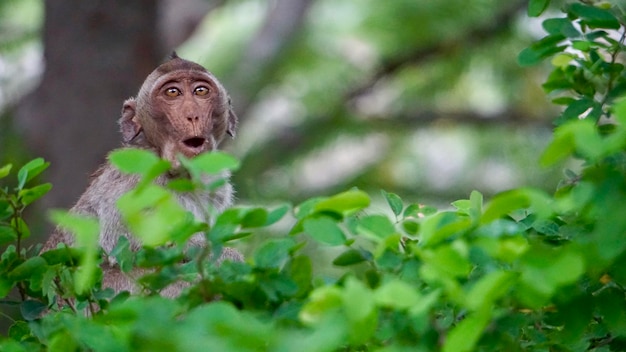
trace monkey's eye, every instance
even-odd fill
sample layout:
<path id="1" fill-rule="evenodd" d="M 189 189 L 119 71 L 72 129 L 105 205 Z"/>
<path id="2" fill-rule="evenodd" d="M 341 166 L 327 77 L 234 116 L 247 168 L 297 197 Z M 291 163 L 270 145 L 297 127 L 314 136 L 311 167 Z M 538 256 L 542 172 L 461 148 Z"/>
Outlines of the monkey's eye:
<path id="1" fill-rule="evenodd" d="M 175 88 L 171 87 L 173 88 L 168 88 L 165 92 L 166 95 L 170 97 L 175 97 L 180 95 L 180 91 L 176 88 Z"/>
<path id="2" fill-rule="evenodd" d="M 209 93 L 209 88 L 208 88 L 204 86 L 200 86 L 196 88 L 195 87 L 194 93 L 197 95 L 203 96 Z"/>

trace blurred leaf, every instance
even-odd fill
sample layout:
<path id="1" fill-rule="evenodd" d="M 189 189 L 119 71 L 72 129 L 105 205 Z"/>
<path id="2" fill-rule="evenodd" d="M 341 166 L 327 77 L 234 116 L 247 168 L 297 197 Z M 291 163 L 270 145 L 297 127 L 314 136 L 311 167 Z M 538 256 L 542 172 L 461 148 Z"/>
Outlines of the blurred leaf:
<path id="1" fill-rule="evenodd" d="M 321 286 L 312 291 L 307 302 L 301 310 L 299 314 L 299 319 L 306 324 L 314 324 L 320 322 L 327 316 L 337 310 L 342 304 L 342 292 L 337 286 Z"/>
<path id="2" fill-rule="evenodd" d="M 487 311 L 479 311 L 471 314 L 456 325 L 448 334 L 442 349 L 443 352 L 466 352 L 473 351 L 475 346 L 482 334 L 490 319 L 490 316 Z"/>
<path id="3" fill-rule="evenodd" d="M 80 267 L 76 270 L 75 286 L 76 292 L 80 294 L 88 292 L 92 288 L 95 283 L 97 270 L 99 270 L 98 261 L 100 247 L 98 243 L 100 228 L 98 220 L 94 218 L 62 211 L 52 211 L 50 214 L 51 219 L 59 226 L 74 234 L 76 241 L 75 246 L 81 250 Z"/>
<path id="4" fill-rule="evenodd" d="M 7 244 L 17 240 L 17 234 L 13 228 L 9 226 L 1 225 L 0 226 L 0 246 L 3 246 Z"/>
<path id="5" fill-rule="evenodd" d="M 267 216 L 267 220 L 264 226 L 269 226 L 274 224 L 283 218 L 287 213 L 291 207 L 289 204 L 284 204 L 280 206 L 269 212 Z"/>
<path id="6" fill-rule="evenodd" d="M 144 149 L 128 148 L 121 149 L 117 149 L 110 153 L 108 157 L 109 161 L 121 171 L 125 173 L 145 175 L 156 165 L 161 163 L 161 159 L 152 152 Z"/>
<path id="7" fill-rule="evenodd" d="M 73 264 L 78 264 L 79 259 L 82 252 L 76 248 L 72 247 L 64 247 L 60 248 L 49 250 L 39 255 L 46 260 L 49 265 L 63 264 L 69 266 Z"/>
<path id="8" fill-rule="evenodd" d="M 415 235 L 418 233 L 419 229 L 419 223 L 415 221 L 409 219 L 407 220 L 403 220 L 402 223 L 403 230 L 410 235 Z"/>
<path id="9" fill-rule="evenodd" d="M 495 301 L 506 294 L 513 284 L 515 277 L 514 273 L 502 271 L 494 271 L 481 278 L 473 285 L 466 298 L 466 306 L 470 309 L 475 311 L 480 310 L 490 310 Z"/>
<path id="10" fill-rule="evenodd" d="M 543 13 L 548 6 L 550 2 L 550 0 L 530 0 L 528 6 L 527 12 L 529 17 L 537 17 Z"/>
<path id="11" fill-rule="evenodd" d="M 422 298 L 414 286 L 408 284 L 400 280 L 394 279 L 393 281 L 387 282 L 376 289 L 375 296 L 376 303 L 381 306 L 391 308 L 403 310 L 404 309 L 408 309 L 418 304 Z"/>
<path id="12" fill-rule="evenodd" d="M 620 29 L 620 23 L 610 11 L 594 6 L 587 5 L 580 3 L 574 3 L 568 6 L 568 12 L 582 19 L 585 24 L 592 28 Z"/>
<path id="13" fill-rule="evenodd" d="M 32 160 L 23 166 L 18 172 L 18 186 L 17 186 L 20 190 L 24 187 L 27 182 L 31 180 L 45 170 L 49 166 L 50 162 L 45 162 L 43 158 L 37 158 Z"/>
<path id="14" fill-rule="evenodd" d="M 567 47 L 556 45 L 566 38 L 561 34 L 557 34 L 555 35 L 548 35 L 541 40 L 522 50 L 518 56 L 518 63 L 522 66 L 531 66 L 537 64 L 546 58 L 564 50 Z"/>
<path id="15" fill-rule="evenodd" d="M 190 160 L 190 164 L 193 170 L 197 170 L 203 173 L 214 175 L 215 174 L 219 174 L 225 171 L 232 171 L 237 170 L 240 166 L 240 162 L 234 157 L 226 153 L 218 151 L 208 152 L 202 153 Z"/>
<path id="16" fill-rule="evenodd" d="M 569 38 L 578 37 L 582 35 L 573 25 L 571 21 L 567 18 L 552 18 L 545 20 L 542 24 L 543 27 L 550 35 L 559 34 Z"/>
<path id="17" fill-rule="evenodd" d="M 318 203 L 327 198 L 319 197 L 315 197 L 306 200 L 294 208 L 294 214 L 297 219 L 302 219 L 312 214 L 315 208 Z"/>
<path id="18" fill-rule="evenodd" d="M 357 229 L 358 233 L 366 236 L 371 239 L 378 240 L 384 239 L 396 233 L 394 225 L 391 222 L 386 216 L 382 215 L 369 215 L 358 219 L 357 225 Z"/>
<path id="19" fill-rule="evenodd" d="M 16 283 L 16 281 L 8 278 L 9 277 L 0 276 L 0 298 L 5 298 L 12 290 Z"/>
<path id="20" fill-rule="evenodd" d="M 11 222 L 11 224 L 20 236 L 22 240 L 30 237 L 31 233 L 30 229 L 26 223 L 23 218 L 13 218 Z"/>
<path id="21" fill-rule="evenodd" d="M 346 236 L 334 220 L 329 217 L 323 216 L 318 218 L 311 218 L 304 220 L 303 225 L 304 231 L 310 236 L 321 243 L 333 246 L 344 244 L 346 241 Z"/>
<path id="22" fill-rule="evenodd" d="M 241 220 L 241 226 L 245 228 L 251 228 L 265 226 L 267 222 L 268 216 L 268 212 L 263 208 L 258 207 L 256 208 L 248 209 L 245 214 Z"/>
<path id="23" fill-rule="evenodd" d="M 341 254 L 333 260 L 332 264 L 338 266 L 348 266 L 360 263 L 367 260 L 371 258 L 371 254 L 363 250 L 359 250 L 351 248 Z"/>
<path id="24" fill-rule="evenodd" d="M 396 194 L 387 192 L 383 190 L 381 190 L 381 192 L 395 215 L 398 216 L 402 213 L 403 207 L 402 199 Z"/>
<path id="25" fill-rule="evenodd" d="M 193 191 L 195 188 L 194 182 L 189 179 L 185 178 L 176 178 L 168 181 L 167 186 L 168 189 L 178 192 L 188 192 Z"/>
<path id="26" fill-rule="evenodd" d="M 20 310 L 21 314 L 25 320 L 30 321 L 40 318 L 41 314 L 45 312 L 48 307 L 43 303 L 39 301 L 33 300 L 24 300 L 20 305 Z"/>
<path id="27" fill-rule="evenodd" d="M 426 219 L 426 220 L 421 223 L 420 239 L 422 246 L 434 246 L 446 239 L 460 232 L 467 231 L 471 223 L 470 219 L 466 216 L 460 216 L 453 212 L 442 212 Z"/>
<path id="28" fill-rule="evenodd" d="M 1 199 L 0 200 L 0 221 L 4 220 L 8 218 L 12 215 L 14 211 L 11 205 L 7 200 Z"/>
<path id="29" fill-rule="evenodd" d="M 254 261 L 257 267 L 262 268 L 278 268 L 282 267 L 289 256 L 289 253 L 296 243 L 292 240 L 288 238 L 282 238 L 280 239 L 275 239 L 267 241 L 256 250 L 254 254 Z"/>
<path id="30" fill-rule="evenodd" d="M 193 217 L 183 208 L 172 194 L 163 188 L 153 185 L 148 185 L 140 190 L 134 190 L 125 194 L 117 200 L 117 205 L 123 218 L 127 223 L 133 235 L 137 236 L 145 246 L 159 246 L 174 238 L 179 242 L 184 240 L 194 233 L 186 232 L 186 236 L 173 236 L 182 228 L 191 225 L 194 221 Z"/>
<path id="31" fill-rule="evenodd" d="M 325 199 L 321 200 L 315 204 L 314 209 L 315 212 L 332 212 L 344 216 L 350 215 L 367 207 L 370 203 L 369 195 L 363 191 L 357 190 L 350 190 Z"/>
<path id="32" fill-rule="evenodd" d="M 485 224 L 505 216 L 516 210 L 523 210 L 529 208 L 539 217 L 546 218 L 551 212 L 551 202 L 549 197 L 541 191 L 528 188 L 521 188 L 497 194 L 488 204 L 480 221 Z"/>
<path id="33" fill-rule="evenodd" d="M 40 198 L 50 191 L 52 187 L 51 183 L 46 183 L 31 188 L 25 189 L 21 189 L 18 194 L 19 199 L 24 206 L 26 206 L 30 204 L 34 201 Z"/>
<path id="34" fill-rule="evenodd" d="M 466 277 L 469 273 L 471 269 L 471 266 L 467 258 L 455 248 L 451 246 L 441 246 L 433 250 L 423 251 L 423 258 L 425 262 L 431 265 L 442 275 L 457 277 Z"/>
<path id="35" fill-rule="evenodd" d="M 0 168 L 0 179 L 5 177 L 8 176 L 12 167 L 12 164 L 8 164 Z"/>
<path id="36" fill-rule="evenodd" d="M 8 278 L 15 281 L 19 281 L 26 280 L 30 278 L 35 275 L 43 273 L 47 268 L 47 263 L 43 258 L 39 257 L 32 257 L 27 260 L 16 267 L 8 273 Z"/>

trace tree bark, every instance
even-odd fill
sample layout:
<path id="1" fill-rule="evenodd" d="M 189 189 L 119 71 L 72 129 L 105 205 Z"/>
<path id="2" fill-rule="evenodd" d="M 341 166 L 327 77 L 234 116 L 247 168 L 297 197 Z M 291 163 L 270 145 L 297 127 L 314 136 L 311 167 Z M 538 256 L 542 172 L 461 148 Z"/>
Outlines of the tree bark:
<path id="1" fill-rule="evenodd" d="M 45 179 L 53 184 L 53 190 L 39 204 L 45 208 L 70 206 L 86 187 L 89 175 L 104 159 L 107 152 L 119 145 L 118 120 L 123 100 L 135 94 L 144 78 L 160 61 L 157 52 L 156 38 L 157 0 L 112 0 L 106 1 L 56 0 L 45 2 L 45 21 L 43 30 L 44 54 L 46 68 L 40 86 L 19 104 L 15 117 L 28 145 L 33 153 L 52 162 Z"/>

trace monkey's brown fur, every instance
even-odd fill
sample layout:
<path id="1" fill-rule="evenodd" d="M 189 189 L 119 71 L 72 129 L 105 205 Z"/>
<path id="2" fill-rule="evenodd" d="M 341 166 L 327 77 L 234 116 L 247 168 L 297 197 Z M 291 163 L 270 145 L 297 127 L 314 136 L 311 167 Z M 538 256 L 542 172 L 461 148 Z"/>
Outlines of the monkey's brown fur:
<path id="1" fill-rule="evenodd" d="M 179 153 L 187 157 L 192 157 L 202 152 L 215 150 L 226 134 L 234 136 L 237 120 L 230 103 L 230 99 L 226 91 L 213 75 L 200 65 L 180 58 L 174 53 L 169 60 L 155 69 L 146 79 L 135 98 L 130 98 L 123 103 L 122 116 L 119 121 L 124 145 L 149 150 L 172 164 L 174 172 L 161 176 L 156 180 L 157 184 L 164 185 L 177 174 L 176 170 L 181 166 L 177 158 Z M 133 250 L 139 246 L 128 232 L 115 205 L 118 198 L 136 186 L 139 180 L 138 176 L 121 173 L 107 161 L 94 174 L 91 183 L 70 211 L 74 213 L 94 216 L 99 219 L 100 227 L 99 243 L 106 253 L 110 253 L 117 243 L 120 236 L 129 237 Z M 232 203 L 233 189 L 229 183 L 214 192 L 197 191 L 177 194 L 178 202 L 200 221 L 210 221 L 206 217 L 208 206 L 221 212 Z M 117 292 L 124 290 L 137 291 L 133 280 L 122 273 L 113 259 L 103 263 L 103 286 L 112 288 Z M 57 229 L 44 245 L 43 251 L 55 248 L 61 243 L 71 245 L 75 242 L 72 235 L 61 229 Z M 241 253 L 226 247 L 220 259 L 243 260 Z M 174 297 L 185 284 L 181 283 L 167 288 L 161 294 Z M 196 234 L 190 241 L 191 245 L 203 245 L 204 237 Z M 142 272 L 136 271 L 129 276 L 138 277 Z"/>

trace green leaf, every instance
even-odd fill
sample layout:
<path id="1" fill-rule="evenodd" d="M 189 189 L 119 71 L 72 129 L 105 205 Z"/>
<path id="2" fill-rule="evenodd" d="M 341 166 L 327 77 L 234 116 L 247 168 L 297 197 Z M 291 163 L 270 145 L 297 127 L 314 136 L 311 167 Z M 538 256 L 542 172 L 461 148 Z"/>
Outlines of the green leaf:
<path id="1" fill-rule="evenodd" d="M 50 162 L 45 162 L 43 158 L 37 158 L 32 160 L 23 166 L 18 172 L 18 186 L 17 188 L 21 190 L 27 182 L 31 180 L 45 170 L 49 166 Z"/>
<path id="2" fill-rule="evenodd" d="M 254 262 L 258 268 L 278 268 L 282 267 L 289 257 L 289 253 L 296 243 L 292 240 L 288 238 L 284 238 L 280 239 L 275 239 L 267 241 L 256 250 L 254 254 Z"/>
<path id="3" fill-rule="evenodd" d="M 520 281 L 522 285 L 517 293 L 523 303 L 531 307 L 536 307 L 545 304 L 555 292 L 558 287 L 576 282 L 585 271 L 585 264 L 583 256 L 578 250 L 571 246 L 566 247 L 554 248 L 535 247 L 525 253 L 522 260 Z"/>
<path id="4" fill-rule="evenodd" d="M 573 3 L 568 7 L 568 12 L 582 19 L 585 24 L 592 28 L 618 29 L 620 28 L 620 24 L 616 17 L 609 11 L 598 7 L 586 5 L 579 3 Z"/>
<path id="5" fill-rule="evenodd" d="M 461 232 L 469 230 L 471 225 L 471 221 L 468 217 L 457 214 L 453 212 L 441 212 L 423 221 L 421 227 L 421 241 L 423 246 L 433 246 L 450 237 Z"/>
<path id="6" fill-rule="evenodd" d="M 16 283 L 16 281 L 3 276 L 0 276 L 0 298 L 5 298 L 12 290 Z"/>
<path id="7" fill-rule="evenodd" d="M 245 214 L 241 220 L 241 226 L 245 228 L 251 228 L 264 226 L 267 222 L 268 216 L 267 210 L 260 208 L 256 208 L 248 209 Z"/>
<path id="8" fill-rule="evenodd" d="M 14 211 L 10 203 L 5 199 L 0 199 L 0 221 L 7 219 L 12 216 Z"/>
<path id="9" fill-rule="evenodd" d="M 327 198 L 319 197 L 315 197 L 306 200 L 301 203 L 294 208 L 294 214 L 296 218 L 300 220 L 314 213 L 314 211 L 317 204 Z"/>
<path id="10" fill-rule="evenodd" d="M 351 248 L 341 254 L 333 260 L 332 264 L 338 266 L 348 266 L 360 263 L 367 260 L 372 257 L 370 252 L 365 251 Z"/>
<path id="11" fill-rule="evenodd" d="M 130 247 L 130 242 L 128 238 L 124 236 L 119 236 L 118 242 L 109 255 L 114 256 L 118 263 L 122 272 L 128 273 L 132 268 L 134 258 L 134 254 Z"/>
<path id="12" fill-rule="evenodd" d="M 481 219 L 481 223 L 485 224 L 505 216 L 516 210 L 523 210 L 529 208 L 540 218 L 546 218 L 552 211 L 550 198 L 542 191 L 529 188 L 520 188 L 498 194 L 489 202 Z"/>
<path id="13" fill-rule="evenodd" d="M 194 221 L 193 216 L 190 214 L 181 206 L 172 193 L 161 187 L 154 185 L 148 185 L 140 190 L 134 190 L 125 194 L 117 200 L 117 205 L 123 218 L 127 224 L 133 235 L 137 236 L 141 240 L 144 245 L 152 247 L 162 245 L 171 240 L 183 241 L 193 233 L 186 233 L 186 236 L 173 236 L 179 233 L 181 229 L 190 226 Z"/>
<path id="14" fill-rule="evenodd" d="M 415 287 L 397 279 L 394 279 L 386 283 L 376 289 L 375 294 L 375 301 L 379 306 L 402 310 L 410 308 L 418 304 L 421 299 L 421 295 L 417 291 Z"/>
<path id="15" fill-rule="evenodd" d="M 234 157 L 226 153 L 219 151 L 214 151 L 210 152 L 202 153 L 189 161 L 191 166 L 202 173 L 211 174 L 219 174 L 224 171 L 230 170 L 231 171 L 237 170 L 240 166 L 240 162 Z"/>
<path id="16" fill-rule="evenodd" d="M 591 48 L 593 43 L 588 41 L 582 40 L 574 40 L 576 41 L 572 41 L 572 47 L 577 50 L 583 51 L 584 52 L 588 52 Z"/>
<path id="17" fill-rule="evenodd" d="M 350 190 L 325 199 L 321 200 L 315 204 L 314 209 L 315 212 L 332 212 L 344 216 L 352 214 L 365 208 L 370 205 L 370 198 L 365 192 L 358 190 Z"/>
<path id="18" fill-rule="evenodd" d="M 269 212 L 267 216 L 267 220 L 264 226 L 269 226 L 274 224 L 283 218 L 291 208 L 290 204 L 284 204 L 280 206 Z"/>
<path id="19" fill-rule="evenodd" d="M 30 237 L 31 233 L 30 229 L 26 223 L 23 218 L 19 217 L 21 218 L 16 218 L 12 219 L 11 224 L 13 227 L 21 237 L 21 239 L 25 239 Z"/>
<path id="20" fill-rule="evenodd" d="M 73 247 L 63 247 L 55 249 L 49 250 L 39 255 L 46 260 L 49 265 L 63 264 L 68 266 L 75 265 L 79 262 L 80 256 L 83 252 Z"/>
<path id="21" fill-rule="evenodd" d="M 566 38 L 561 34 L 557 34 L 555 35 L 549 35 L 540 40 L 529 47 L 522 50 L 518 56 L 518 63 L 522 66 L 531 66 L 540 62 L 544 59 L 556 53 L 561 52 L 567 47 L 565 46 L 560 46 L 557 44 Z"/>
<path id="22" fill-rule="evenodd" d="M 41 257 L 32 257 L 27 260 L 16 267 L 8 273 L 8 278 L 15 281 L 19 281 L 26 280 L 37 274 L 40 274 L 46 271 L 47 267 L 47 262 Z"/>
<path id="23" fill-rule="evenodd" d="M 490 320 L 490 314 L 486 311 L 480 311 L 469 315 L 464 319 L 449 332 L 446 338 L 442 351 L 445 352 L 466 352 L 473 351 L 475 346 Z"/>
<path id="24" fill-rule="evenodd" d="M 584 97 L 570 104 L 564 111 L 561 116 L 561 120 L 565 121 L 575 119 L 577 119 L 584 113 L 588 110 L 594 107 L 596 103 L 591 99 Z"/>
<path id="25" fill-rule="evenodd" d="M 537 17 L 543 13 L 548 6 L 550 2 L 550 0 L 530 0 L 527 8 L 528 16 L 533 17 Z"/>
<path id="26" fill-rule="evenodd" d="M 303 223 L 304 231 L 318 242 L 332 246 L 344 244 L 346 242 L 346 238 L 343 232 L 332 218 L 325 216 L 317 218 L 312 218 L 306 219 Z"/>
<path id="27" fill-rule="evenodd" d="M 559 130 L 557 130 L 554 135 L 553 139 L 550 143 L 546 148 L 540 158 L 540 164 L 545 167 L 553 165 L 558 162 L 561 161 L 572 154 L 575 148 L 575 141 L 572 135 L 568 133 L 559 132 Z"/>
<path id="28" fill-rule="evenodd" d="M 552 66 L 564 68 L 568 66 L 572 60 L 576 58 L 574 55 L 566 53 L 556 54 L 552 59 L 551 62 Z M 571 105 L 571 101 L 567 103 Z"/>
<path id="29" fill-rule="evenodd" d="M 343 293 L 337 286 L 320 286 L 311 292 L 308 298 L 308 301 L 299 313 L 299 319 L 306 324 L 314 324 L 324 320 L 324 317 L 337 310 L 342 304 L 342 299 Z"/>
<path id="30" fill-rule="evenodd" d="M 398 195 L 393 193 L 389 193 L 383 190 L 381 191 L 387 202 L 395 215 L 398 216 L 402 213 L 403 208 L 403 204 L 402 200 Z"/>
<path id="31" fill-rule="evenodd" d="M 111 163 L 121 171 L 125 173 L 145 175 L 156 165 L 160 163 L 160 158 L 152 152 L 144 149 L 128 148 L 124 148 L 115 150 L 109 154 L 108 158 Z"/>
<path id="32" fill-rule="evenodd" d="M 80 260 L 80 266 L 77 270 L 75 275 L 75 286 L 76 292 L 80 294 L 88 292 L 94 284 L 96 279 L 96 274 L 99 269 L 98 262 L 99 252 L 100 248 L 98 244 L 100 229 L 98 219 L 63 211 L 51 211 L 50 216 L 55 223 L 61 227 L 73 233 L 76 239 L 76 243 L 75 247 L 82 250 L 82 254 Z"/>
<path id="33" fill-rule="evenodd" d="M 178 192 L 188 192 L 193 191 L 195 188 L 194 182 L 189 179 L 185 178 L 175 178 L 177 179 L 173 179 L 168 182 L 166 187 L 171 190 Z"/>
<path id="34" fill-rule="evenodd" d="M 20 306 L 20 311 L 25 320 L 30 321 L 40 318 L 41 314 L 45 312 L 48 307 L 43 303 L 39 301 L 29 299 L 24 301 Z"/>
<path id="35" fill-rule="evenodd" d="M 51 183 L 46 183 L 31 188 L 25 189 L 21 189 L 18 193 L 18 197 L 21 203 L 25 206 L 29 205 L 34 201 L 40 198 L 50 191 L 52 187 Z"/>
<path id="36" fill-rule="evenodd" d="M 0 225 L 0 246 L 3 246 L 7 244 L 17 240 L 17 234 L 14 229 L 13 227 L 8 226 L 4 225 Z"/>
<path id="37" fill-rule="evenodd" d="M 382 215 L 369 215 L 358 219 L 357 225 L 357 229 L 356 227 L 358 233 L 366 236 L 371 239 L 378 240 L 384 239 L 396 233 L 395 228 L 391 221 L 386 216 Z"/>
<path id="38" fill-rule="evenodd" d="M 9 337 L 14 340 L 19 341 L 23 341 L 31 336 L 31 331 L 26 321 L 16 321 L 9 329 Z M 7 352 L 15 352 L 15 351 L 8 349 Z"/>
<path id="39" fill-rule="evenodd" d="M 455 277 L 466 277 L 469 273 L 471 269 L 471 266 L 465 254 L 456 248 L 447 245 L 445 246 L 440 246 L 433 250 L 423 251 L 423 257 L 424 261 L 435 268 L 440 274 Z"/>
<path id="40" fill-rule="evenodd" d="M 581 36 L 581 33 L 573 26 L 571 21 L 567 18 L 553 18 L 545 20 L 542 24 L 543 28 L 550 34 L 560 34 L 568 38 L 577 37 Z"/>
<path id="41" fill-rule="evenodd" d="M 411 235 L 415 235 L 418 233 L 420 226 L 418 222 L 413 220 L 407 219 L 406 219 L 402 221 L 402 227 L 407 234 Z"/>
<path id="42" fill-rule="evenodd" d="M 0 179 L 5 177 L 8 176 L 12 167 L 12 164 L 8 164 L 0 168 Z"/>
<path id="43" fill-rule="evenodd" d="M 499 271 L 495 271 L 486 275 L 476 282 L 466 296 L 466 305 L 469 309 L 474 310 L 491 309 L 492 304 L 498 299 L 506 294 L 513 284 L 514 282 L 515 276 L 512 272 Z"/>

